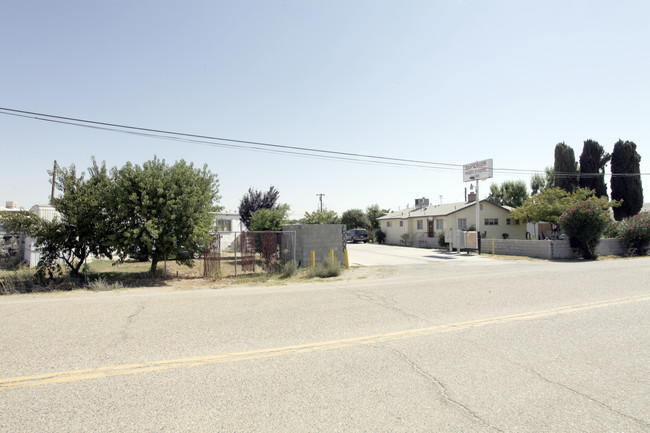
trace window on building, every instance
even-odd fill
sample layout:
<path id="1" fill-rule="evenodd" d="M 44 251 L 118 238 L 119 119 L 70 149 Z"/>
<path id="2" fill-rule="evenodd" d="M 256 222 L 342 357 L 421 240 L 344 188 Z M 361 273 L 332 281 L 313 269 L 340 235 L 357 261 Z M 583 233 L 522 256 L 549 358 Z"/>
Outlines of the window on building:
<path id="1" fill-rule="evenodd" d="M 488 226 L 489 225 L 498 225 L 498 218 L 485 218 L 484 221 L 484 225 Z"/>
<path id="2" fill-rule="evenodd" d="M 458 221 L 458 229 L 461 230 L 466 230 L 467 228 L 467 219 L 465 218 L 459 218 Z"/>
<path id="3" fill-rule="evenodd" d="M 423 220 L 417 220 L 417 229 L 419 230 L 423 230 Z"/>
<path id="4" fill-rule="evenodd" d="M 232 220 L 226 219 L 217 219 L 216 221 L 217 231 L 225 231 L 227 232 L 232 231 Z"/>
<path id="5" fill-rule="evenodd" d="M 507 220 L 506 218 L 506 224 L 509 225 L 519 225 L 520 223 L 520 221 L 518 220 L 508 218 Z"/>
<path id="6" fill-rule="evenodd" d="M 400 225 L 399 223 L 400 227 L 403 227 L 403 221 L 400 221 Z"/>
<path id="7" fill-rule="evenodd" d="M 387 227 L 392 227 L 392 221 L 387 221 Z"/>
<path id="8" fill-rule="evenodd" d="M 444 220 L 442 219 L 436 219 L 436 229 L 439 230 L 443 230 L 444 228 Z"/>

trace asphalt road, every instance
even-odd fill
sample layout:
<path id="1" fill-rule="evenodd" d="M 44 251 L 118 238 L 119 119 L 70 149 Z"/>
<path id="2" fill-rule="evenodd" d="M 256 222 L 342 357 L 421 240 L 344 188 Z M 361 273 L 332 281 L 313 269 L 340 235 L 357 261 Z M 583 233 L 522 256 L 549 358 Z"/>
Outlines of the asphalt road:
<path id="1" fill-rule="evenodd" d="M 5 432 L 251 432 L 270 431 L 293 432 L 339 431 L 372 432 L 650 432 L 650 259 L 577 262 L 509 261 L 476 256 L 467 260 L 446 260 L 393 267 L 358 267 L 335 280 L 284 285 L 177 290 L 161 288 L 95 293 L 84 292 L 0 297 L 0 431 Z"/>

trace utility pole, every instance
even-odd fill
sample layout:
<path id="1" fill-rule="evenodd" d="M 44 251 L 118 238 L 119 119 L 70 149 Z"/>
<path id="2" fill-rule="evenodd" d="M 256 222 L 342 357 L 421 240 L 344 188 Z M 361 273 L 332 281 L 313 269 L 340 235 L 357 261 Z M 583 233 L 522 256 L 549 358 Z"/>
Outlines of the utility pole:
<path id="1" fill-rule="evenodd" d="M 323 210 L 322 197 L 326 194 L 322 193 L 317 194 L 315 195 L 319 197 L 320 207 L 319 211 L 322 212 Z"/>
<path id="2" fill-rule="evenodd" d="M 52 186 L 51 197 L 50 204 L 54 198 L 56 181 L 57 163 L 56 159 L 54 162 L 54 164 L 52 178 Z"/>

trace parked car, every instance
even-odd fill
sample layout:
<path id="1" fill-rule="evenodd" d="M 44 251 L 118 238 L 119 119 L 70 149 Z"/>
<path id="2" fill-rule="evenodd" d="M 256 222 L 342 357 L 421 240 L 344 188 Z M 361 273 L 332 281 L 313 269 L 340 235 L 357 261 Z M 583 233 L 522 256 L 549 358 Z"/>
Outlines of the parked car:
<path id="1" fill-rule="evenodd" d="M 369 239 L 368 233 L 367 230 L 363 229 L 352 229 L 347 232 L 347 241 L 350 242 L 354 243 L 361 242 L 367 243 Z"/>

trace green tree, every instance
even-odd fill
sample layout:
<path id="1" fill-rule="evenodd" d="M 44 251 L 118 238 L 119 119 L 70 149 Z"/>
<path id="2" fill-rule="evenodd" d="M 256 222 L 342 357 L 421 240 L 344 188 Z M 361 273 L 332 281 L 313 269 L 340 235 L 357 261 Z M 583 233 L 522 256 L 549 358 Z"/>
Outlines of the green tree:
<path id="1" fill-rule="evenodd" d="M 370 225 L 369 229 L 375 230 L 380 229 L 380 223 L 378 220 L 378 218 L 390 212 L 390 211 L 385 209 L 381 209 L 378 204 L 374 204 L 366 207 L 366 215 L 368 219 Z"/>
<path id="2" fill-rule="evenodd" d="M 493 184 L 490 185 L 490 193 L 487 198 L 487 200 L 497 205 L 515 207 L 521 206 L 528 197 L 529 197 L 526 184 L 523 180 L 517 180 L 515 181 L 504 181 L 501 185 Z"/>
<path id="3" fill-rule="evenodd" d="M 536 223 L 542 221 L 556 224 L 560 216 L 568 209 L 576 207 L 576 205 L 589 199 L 595 203 L 603 210 L 607 210 L 618 205 L 615 201 L 610 202 L 606 197 L 594 197 L 594 190 L 580 188 L 573 193 L 570 193 L 560 188 L 549 188 L 542 191 L 538 194 L 527 199 L 522 206 L 516 208 L 510 213 L 510 217 L 526 223 Z"/>
<path id="4" fill-rule="evenodd" d="M 554 173 L 554 169 L 551 167 L 546 167 L 544 174 L 537 173 L 532 176 L 530 184 L 532 193 L 532 195 L 535 195 L 547 188 L 551 188 L 555 186 Z"/>
<path id="5" fill-rule="evenodd" d="M 578 203 L 564 211 L 557 221 L 560 228 L 566 233 L 569 238 L 571 247 L 577 249 L 584 259 L 595 260 L 598 256 L 597 247 L 603 234 L 611 219 L 608 210 L 602 208 L 601 204 L 589 199 Z"/>
<path id="6" fill-rule="evenodd" d="M 68 268 L 72 276 L 76 277 L 80 276 L 80 270 L 90 255 L 112 257 L 111 245 L 107 239 L 113 229 L 108 220 L 109 210 L 106 205 L 111 183 L 104 162 L 100 167 L 93 158 L 92 165 L 89 169 L 89 178 L 85 179 L 85 172 L 78 176 L 74 164 L 69 167 L 58 167 L 56 188 L 61 194 L 50 202 L 60 215 L 52 221 L 47 221 L 30 212 L 11 214 L 7 213 L 2 219 L 2 224 L 7 231 L 27 234 L 36 239 L 36 246 L 42 251 L 38 267 L 42 269 L 51 268 L 62 261 Z"/>
<path id="7" fill-rule="evenodd" d="M 322 210 L 324 211 L 315 211 L 311 213 L 305 212 L 304 218 L 299 222 L 302 224 L 340 224 L 340 219 L 335 211 Z"/>
<path id="8" fill-rule="evenodd" d="M 248 192 L 243 196 L 240 202 L 239 211 L 240 216 L 245 225 L 250 229 L 249 225 L 252 213 L 260 209 L 275 209 L 279 195 L 279 191 L 274 186 L 270 186 L 269 190 L 266 192 L 259 191 L 252 188 L 249 188 Z"/>
<path id="9" fill-rule="evenodd" d="M 640 163 L 641 157 L 636 150 L 636 144 L 630 141 L 624 141 L 620 140 L 615 144 L 611 157 L 611 170 L 612 174 L 611 183 L 611 199 L 623 201 L 620 207 L 614 209 L 614 218 L 618 221 L 636 215 L 641 209 L 643 205 L 643 191 L 640 173 Z"/>
<path id="10" fill-rule="evenodd" d="M 555 148 L 554 173 L 554 180 L 555 186 L 563 189 L 568 192 L 574 192 L 578 186 L 578 173 L 574 150 L 563 142 L 557 144 Z"/>
<path id="11" fill-rule="evenodd" d="M 250 219 L 249 230 L 254 231 L 281 231 L 283 226 L 288 222 L 287 217 L 290 207 L 286 204 L 282 204 L 273 209 L 264 208 L 254 211 L 251 215 Z"/>
<path id="12" fill-rule="evenodd" d="M 595 191 L 596 196 L 601 197 L 607 197 L 607 191 L 604 178 L 605 167 L 611 158 L 611 155 L 605 152 L 602 146 L 597 142 L 593 140 L 585 140 L 583 150 L 579 160 L 580 164 L 580 171 L 579 186 L 582 188 L 587 188 Z"/>
<path id="13" fill-rule="evenodd" d="M 341 217 L 341 223 L 346 225 L 348 230 L 358 228 L 370 229 L 370 222 L 366 214 L 360 209 L 351 209 L 344 212 Z"/>
<path id="14" fill-rule="evenodd" d="M 216 204 L 219 199 L 217 176 L 209 171 L 205 165 L 201 170 L 182 160 L 169 167 L 164 160 L 155 158 L 141 166 L 128 163 L 120 169 L 115 168 L 111 171 L 114 182 L 114 189 L 112 195 L 112 219 L 117 230 L 112 238 L 112 242 L 122 260 L 132 254 L 145 255 L 151 258 L 151 273 L 155 274 L 158 262 L 172 258 L 183 264 L 191 265 L 192 255 L 201 251 L 210 239 L 210 231 L 214 223 L 212 212 L 218 210 Z"/>

